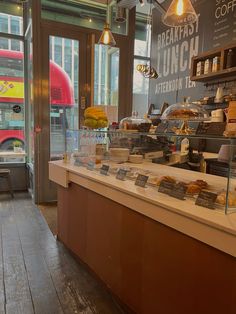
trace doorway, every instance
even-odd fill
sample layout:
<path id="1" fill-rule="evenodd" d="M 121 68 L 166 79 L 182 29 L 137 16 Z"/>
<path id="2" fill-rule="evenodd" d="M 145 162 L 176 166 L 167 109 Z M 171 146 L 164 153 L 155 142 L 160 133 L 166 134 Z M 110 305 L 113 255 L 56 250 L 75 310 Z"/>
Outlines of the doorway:
<path id="1" fill-rule="evenodd" d="M 89 78 L 87 66 L 90 53 L 87 46 L 89 35 L 68 29 L 54 29 L 45 25 L 42 32 L 42 41 L 43 48 L 41 52 L 42 67 L 41 72 L 41 95 L 38 106 L 38 118 L 40 131 L 37 135 L 36 148 L 38 152 L 36 176 L 37 194 L 37 203 L 53 201 L 57 199 L 56 186 L 48 178 L 48 161 L 57 160 L 62 159 L 63 154 L 66 150 L 66 136 L 67 130 L 73 130 L 79 128 L 84 109 L 90 104 L 90 100 L 88 86 L 92 86 L 88 83 Z"/>

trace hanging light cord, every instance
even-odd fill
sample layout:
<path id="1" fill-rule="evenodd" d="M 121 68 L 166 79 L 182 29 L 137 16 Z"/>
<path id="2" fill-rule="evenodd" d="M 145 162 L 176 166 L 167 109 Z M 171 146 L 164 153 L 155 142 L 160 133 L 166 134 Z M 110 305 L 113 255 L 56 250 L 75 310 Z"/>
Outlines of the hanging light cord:
<path id="1" fill-rule="evenodd" d="M 150 45 L 150 40 L 152 19 L 152 4 L 150 3 L 149 9 L 149 13 L 147 19 L 147 37 L 148 35 L 147 42 L 147 53 L 149 57 Z M 150 69 L 151 67 L 151 57 L 150 59 Z"/>
<path id="2" fill-rule="evenodd" d="M 109 13 L 109 3 L 108 2 L 110 1 L 107 0 L 107 6 L 106 19 L 106 23 L 109 23 L 109 15 L 108 17 Z"/>

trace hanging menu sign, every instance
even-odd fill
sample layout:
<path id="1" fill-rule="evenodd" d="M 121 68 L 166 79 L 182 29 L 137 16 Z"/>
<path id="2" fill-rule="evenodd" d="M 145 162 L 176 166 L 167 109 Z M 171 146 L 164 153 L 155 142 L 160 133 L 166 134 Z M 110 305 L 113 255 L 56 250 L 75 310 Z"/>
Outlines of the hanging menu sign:
<path id="1" fill-rule="evenodd" d="M 185 96 L 190 96 L 192 100 L 197 100 L 204 97 L 205 91 L 205 86 L 201 83 L 191 82 L 190 77 L 191 63 L 192 57 L 209 50 L 229 44 L 236 41 L 236 0 L 193 0 L 192 3 L 198 17 L 195 23 L 179 27 L 169 27 L 163 24 L 161 13 L 156 9 L 153 10 L 152 44 L 151 59 L 152 65 L 157 71 L 159 76 L 157 80 L 150 80 L 150 103 L 154 104 L 155 108 L 160 108 L 164 102 L 171 104 L 182 101 Z M 172 0 L 166 0 L 163 5 L 167 10 Z"/>

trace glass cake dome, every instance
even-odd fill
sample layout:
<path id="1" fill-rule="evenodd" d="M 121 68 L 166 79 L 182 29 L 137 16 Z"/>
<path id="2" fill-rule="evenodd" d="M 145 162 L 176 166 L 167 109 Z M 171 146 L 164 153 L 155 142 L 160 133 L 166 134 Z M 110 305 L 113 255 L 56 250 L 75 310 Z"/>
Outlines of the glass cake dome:
<path id="1" fill-rule="evenodd" d="M 119 125 L 119 129 L 122 130 L 129 131 L 148 132 L 151 126 L 152 122 L 147 118 L 142 118 L 138 117 L 138 113 L 137 112 L 133 112 L 131 117 L 127 117 L 121 120 Z"/>
<path id="2" fill-rule="evenodd" d="M 194 121 L 206 121 L 210 119 L 209 116 L 208 112 L 201 107 L 202 106 L 195 104 L 187 102 L 189 101 L 184 100 L 184 102 L 171 105 L 165 110 L 161 117 L 162 120 L 173 120 Z"/>

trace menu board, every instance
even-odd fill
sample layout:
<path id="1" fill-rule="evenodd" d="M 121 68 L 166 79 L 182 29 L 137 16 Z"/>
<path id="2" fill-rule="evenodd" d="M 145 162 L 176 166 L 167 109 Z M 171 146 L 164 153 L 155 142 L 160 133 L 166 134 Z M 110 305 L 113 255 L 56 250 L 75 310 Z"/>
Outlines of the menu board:
<path id="1" fill-rule="evenodd" d="M 197 21 L 192 24 L 180 27 L 172 28 L 163 24 L 161 13 L 156 9 L 153 10 L 153 20 L 152 43 L 151 62 L 153 67 L 156 68 L 159 75 L 158 79 L 150 81 L 150 103 L 154 104 L 156 108 L 160 108 L 164 102 L 171 104 L 182 101 L 185 96 L 189 96 L 193 100 L 197 100 L 201 98 L 205 95 L 205 89 L 204 84 L 200 83 L 192 82 L 190 78 L 191 61 L 192 57 L 197 55 L 201 52 L 224 46 L 236 40 L 236 0 L 193 0 L 192 2 L 198 16 Z M 163 3 L 164 8 L 169 8 L 171 1 L 168 0 Z"/>

